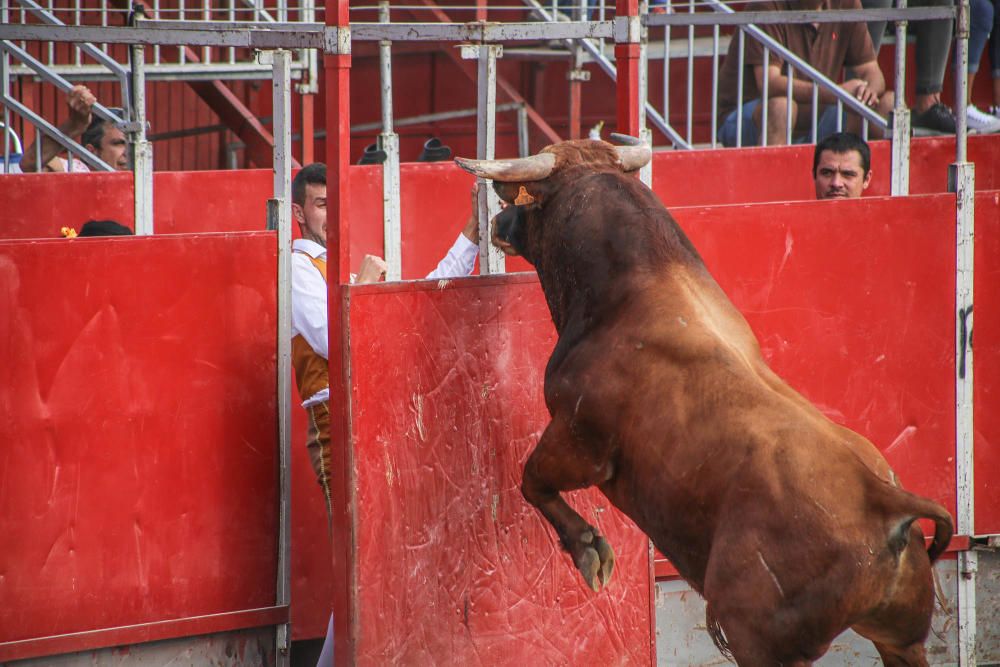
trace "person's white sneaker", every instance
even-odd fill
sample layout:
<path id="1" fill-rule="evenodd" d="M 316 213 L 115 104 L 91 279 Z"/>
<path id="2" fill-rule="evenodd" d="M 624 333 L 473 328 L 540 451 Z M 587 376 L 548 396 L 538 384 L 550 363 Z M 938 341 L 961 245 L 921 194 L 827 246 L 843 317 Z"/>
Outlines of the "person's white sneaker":
<path id="1" fill-rule="evenodd" d="M 970 130 L 974 130 L 980 133 L 989 133 L 1000 132 L 1000 118 L 984 112 L 970 104 L 967 107 L 967 125 Z"/>

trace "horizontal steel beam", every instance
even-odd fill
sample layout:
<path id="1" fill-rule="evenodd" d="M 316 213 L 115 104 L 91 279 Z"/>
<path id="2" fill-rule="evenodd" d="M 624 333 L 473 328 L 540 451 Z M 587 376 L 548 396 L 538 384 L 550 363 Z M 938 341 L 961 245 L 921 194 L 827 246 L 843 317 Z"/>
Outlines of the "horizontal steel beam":
<path id="1" fill-rule="evenodd" d="M 541 41 L 562 39 L 611 38 L 613 31 L 612 21 L 576 22 L 534 22 L 487 23 L 483 22 L 467 23 L 351 23 L 352 39 L 360 41 L 390 40 L 397 41 L 435 41 L 494 42 Z"/>
<path id="2" fill-rule="evenodd" d="M 166 63 L 145 65 L 145 77 L 147 81 L 180 79 L 187 80 L 250 80 L 271 79 L 272 67 L 249 62 L 241 63 L 189 63 Z M 96 81 L 117 80 L 116 76 L 101 65 L 48 65 L 47 69 L 69 81 Z M 14 76 L 34 76 L 40 78 L 38 74 L 30 67 L 18 65 L 9 69 Z M 306 63 L 298 63 L 293 65 L 291 76 L 293 80 L 300 80 Z"/>
<path id="3" fill-rule="evenodd" d="M 331 54 L 340 53 L 337 29 L 320 24 L 295 24 L 295 30 L 279 29 L 273 24 L 255 24 L 251 27 L 244 27 L 239 24 L 227 23 L 224 28 L 217 25 L 194 28 L 170 26 L 176 22 L 148 20 L 138 27 L 66 26 L 27 24 L 0 25 L 0 39 L 42 41 L 183 46 L 208 46 L 262 49 L 292 49 L 311 48 L 322 49 Z"/>
<path id="4" fill-rule="evenodd" d="M 899 20 L 916 21 L 942 19 L 955 19 L 956 11 L 954 6 L 895 9 L 835 10 L 809 11 L 743 11 L 732 14 L 702 13 L 648 14 L 644 19 L 645 24 L 650 27 L 660 26 L 779 24 L 828 23 L 844 22 L 895 21 Z M 616 33 L 625 29 L 616 25 Z"/>

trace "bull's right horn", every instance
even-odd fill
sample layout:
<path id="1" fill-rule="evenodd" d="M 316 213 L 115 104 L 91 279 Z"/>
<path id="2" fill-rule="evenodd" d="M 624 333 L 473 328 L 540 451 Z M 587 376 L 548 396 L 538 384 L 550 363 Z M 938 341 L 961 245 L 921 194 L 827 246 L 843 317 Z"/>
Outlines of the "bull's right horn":
<path id="1" fill-rule="evenodd" d="M 481 178 L 487 178 L 501 182 L 521 182 L 542 180 L 550 175 L 554 168 L 556 160 L 555 155 L 551 153 L 541 153 L 530 157 L 505 160 L 480 160 L 457 157 L 455 161 L 461 168 Z"/>
<path id="2" fill-rule="evenodd" d="M 615 149 L 618 154 L 621 167 L 624 172 L 632 172 L 645 166 L 652 159 L 652 152 L 649 146 L 643 143 L 635 146 L 616 146 Z"/>

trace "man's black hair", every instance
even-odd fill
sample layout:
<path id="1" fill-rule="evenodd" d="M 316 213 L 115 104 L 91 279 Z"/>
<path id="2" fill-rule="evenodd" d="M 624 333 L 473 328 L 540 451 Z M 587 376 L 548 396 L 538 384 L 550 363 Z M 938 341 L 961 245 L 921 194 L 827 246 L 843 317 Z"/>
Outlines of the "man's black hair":
<path id="1" fill-rule="evenodd" d="M 111 125 L 110 122 L 94 114 L 90 123 L 82 135 L 80 142 L 83 146 L 91 145 L 95 148 L 100 149 L 105 133 L 106 126 Z"/>
<path id="2" fill-rule="evenodd" d="M 855 150 L 859 153 L 863 170 L 863 175 L 867 175 L 870 170 L 871 154 L 869 146 L 861 137 L 849 132 L 839 132 L 828 136 L 816 145 L 813 164 L 813 175 L 815 179 L 820 157 L 823 151 L 829 151 L 839 154 L 844 154 Z"/>
<path id="3" fill-rule="evenodd" d="M 113 220 L 89 220 L 82 226 L 78 236 L 83 237 L 109 236 L 128 235 L 133 235 L 133 231 L 129 228 Z"/>
<path id="4" fill-rule="evenodd" d="M 306 186 L 310 184 L 315 185 L 327 185 L 326 175 L 327 169 L 325 163 L 312 163 L 301 169 L 292 181 L 292 202 L 304 207 L 306 195 Z"/>

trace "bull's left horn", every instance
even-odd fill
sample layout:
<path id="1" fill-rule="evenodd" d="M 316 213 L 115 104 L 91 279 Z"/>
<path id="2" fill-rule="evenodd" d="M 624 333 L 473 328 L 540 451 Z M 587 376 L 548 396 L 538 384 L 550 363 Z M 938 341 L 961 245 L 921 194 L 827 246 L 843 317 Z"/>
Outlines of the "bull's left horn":
<path id="1" fill-rule="evenodd" d="M 649 146 L 643 143 L 642 145 L 632 146 L 617 146 L 615 149 L 619 156 L 619 161 L 624 172 L 629 172 L 634 171 L 643 167 L 651 160 L 652 152 Z"/>
<path id="2" fill-rule="evenodd" d="M 458 157 L 454 160 L 461 168 L 477 176 L 503 182 L 521 182 L 542 180 L 550 175 L 555 165 L 555 155 L 551 153 L 541 153 L 530 157 L 507 160 L 478 160 Z"/>
<path id="3" fill-rule="evenodd" d="M 608 136 L 615 142 L 626 146 L 639 146 L 644 145 L 645 142 L 640 138 L 625 134 L 617 133 L 612 133 Z"/>

